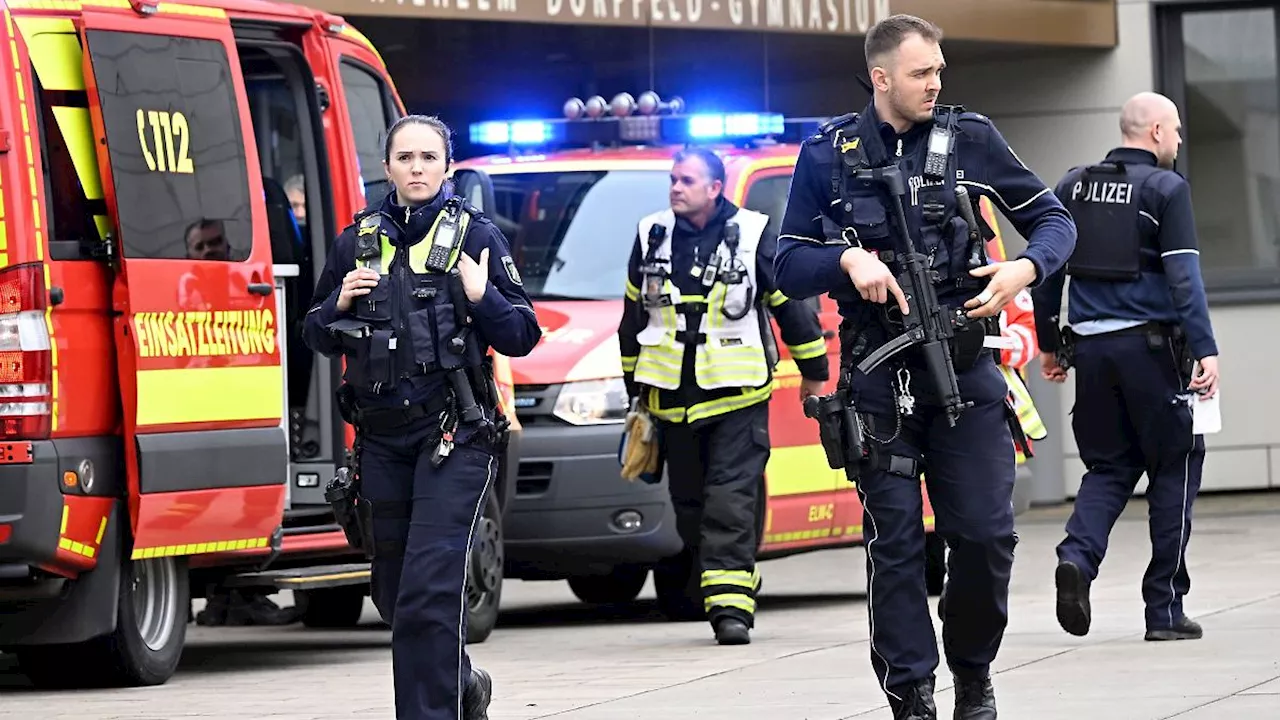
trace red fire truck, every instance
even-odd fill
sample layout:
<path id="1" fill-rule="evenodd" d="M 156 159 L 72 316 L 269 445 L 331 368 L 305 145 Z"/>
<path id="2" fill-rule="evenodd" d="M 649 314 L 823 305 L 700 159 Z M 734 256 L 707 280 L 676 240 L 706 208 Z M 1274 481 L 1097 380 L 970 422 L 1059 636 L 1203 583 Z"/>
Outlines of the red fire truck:
<path id="1" fill-rule="evenodd" d="M 323 496 L 324 485 L 346 458 L 352 435 L 333 405 L 340 364 L 312 354 L 300 341 L 300 326 L 330 239 L 384 187 L 381 140 L 403 108 L 376 48 L 339 17 L 292 4 L 251 0 L 0 0 L 0 463 L 0 651 L 15 653 L 22 669 L 38 685 L 159 684 L 173 675 L 184 641 L 191 600 L 216 588 L 255 587 L 295 589 L 311 626 L 356 623 L 367 595 L 368 565 L 350 549 Z M 501 510 L 506 484 L 499 484 L 485 512 L 473 558 L 470 640 L 482 640 L 496 621 L 501 572 Z M 510 411 L 509 368 L 497 357 L 497 372 Z"/>

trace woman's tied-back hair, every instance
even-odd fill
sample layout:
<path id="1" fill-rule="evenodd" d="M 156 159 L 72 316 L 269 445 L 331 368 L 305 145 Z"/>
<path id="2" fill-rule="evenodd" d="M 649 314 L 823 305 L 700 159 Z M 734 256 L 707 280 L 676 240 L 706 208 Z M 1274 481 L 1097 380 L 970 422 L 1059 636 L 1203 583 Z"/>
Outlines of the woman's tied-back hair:
<path id="1" fill-rule="evenodd" d="M 387 133 L 384 145 L 384 162 L 389 163 L 390 153 L 394 138 L 398 131 L 408 125 L 414 124 L 427 126 L 436 132 L 442 139 L 445 149 L 445 156 L 446 168 L 452 165 L 453 155 L 452 133 L 448 125 L 436 116 L 411 114 L 401 117 L 392 124 Z"/>

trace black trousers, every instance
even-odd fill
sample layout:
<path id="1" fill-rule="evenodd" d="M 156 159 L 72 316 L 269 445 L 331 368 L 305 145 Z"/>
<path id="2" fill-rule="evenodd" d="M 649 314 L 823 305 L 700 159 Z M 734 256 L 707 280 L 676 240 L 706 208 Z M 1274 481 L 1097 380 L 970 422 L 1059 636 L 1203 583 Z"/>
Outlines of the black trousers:
<path id="1" fill-rule="evenodd" d="M 976 365 L 957 374 L 961 397 L 975 403 L 960 415 L 957 425 L 951 428 L 941 408 L 930 402 L 927 374 L 917 371 L 911 385 L 918 400 L 912 415 L 904 415 L 899 433 L 894 402 L 894 370 L 886 363 L 868 375 L 855 374 L 852 384 L 855 407 L 874 418 L 874 435 L 884 441 L 877 449 L 924 464 L 928 495 L 935 513 L 936 531 L 949 545 L 942 625 L 943 646 L 949 668 L 962 680 L 985 678 L 1001 644 L 1008 617 L 1008 593 L 1016 540 L 1012 499 L 1015 477 L 1015 453 L 1004 404 L 1008 388 L 990 353 L 983 353 Z M 902 687 L 933 676 L 939 660 L 925 579 L 925 536 L 922 495 L 918 476 L 875 470 L 862 472 L 857 488 L 864 512 L 871 664 L 890 703 L 902 700 Z"/>
<path id="2" fill-rule="evenodd" d="M 1090 580 L 1096 577 L 1107 550 L 1108 536 L 1144 472 L 1148 478 L 1147 498 L 1152 556 L 1141 586 L 1148 629 L 1170 628 L 1183 616 L 1182 599 L 1191 589 L 1185 555 L 1190 536 L 1193 502 L 1199 490 L 1205 451 L 1203 437 L 1194 435 L 1187 379 L 1180 377 L 1176 355 L 1168 340 L 1154 349 L 1141 334 L 1107 334 L 1078 337 L 1075 353 L 1076 399 L 1072 414 L 1073 432 L 1086 470 L 1066 527 L 1066 536 L 1057 549 L 1058 558 L 1076 563 Z"/>
<path id="3" fill-rule="evenodd" d="M 761 495 L 763 473 L 770 454 L 767 401 L 742 409 L 729 412 L 694 427 L 684 423 L 662 422 L 670 488 L 679 534 L 685 545 L 683 556 L 698 563 L 704 608 L 713 626 L 721 617 L 734 616 L 753 627 L 759 578 L 754 562 L 760 540 L 757 519 L 764 499 Z"/>
<path id="4" fill-rule="evenodd" d="M 458 444 L 439 469 L 429 462 L 438 440 L 439 419 L 418 420 L 396 435 L 364 435 L 360 459 L 361 494 L 373 503 L 375 556 L 372 562 L 371 596 L 381 616 L 392 628 L 392 658 L 397 720 L 461 720 L 461 700 L 472 671 L 466 648 L 466 581 L 469 551 L 498 462 L 485 447 Z"/>

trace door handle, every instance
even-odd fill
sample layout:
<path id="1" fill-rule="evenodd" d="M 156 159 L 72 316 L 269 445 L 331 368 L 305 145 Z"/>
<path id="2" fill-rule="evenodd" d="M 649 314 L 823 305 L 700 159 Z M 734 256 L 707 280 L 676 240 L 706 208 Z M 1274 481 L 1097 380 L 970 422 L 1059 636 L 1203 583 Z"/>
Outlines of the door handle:
<path id="1" fill-rule="evenodd" d="M 822 335 L 824 339 L 833 339 L 836 335 L 836 331 L 828 329 L 823 331 Z"/>
<path id="2" fill-rule="evenodd" d="M 248 291 L 251 293 L 264 296 L 270 295 L 274 286 L 268 283 L 250 283 L 247 287 Z"/>

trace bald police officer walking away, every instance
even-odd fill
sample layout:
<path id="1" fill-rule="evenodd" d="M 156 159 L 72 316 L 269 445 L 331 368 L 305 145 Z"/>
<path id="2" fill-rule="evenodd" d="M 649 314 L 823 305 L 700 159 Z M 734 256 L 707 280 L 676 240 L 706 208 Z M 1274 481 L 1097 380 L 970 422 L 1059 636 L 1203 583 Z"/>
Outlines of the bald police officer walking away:
<path id="1" fill-rule="evenodd" d="M 1178 109 L 1167 97 L 1150 92 L 1137 94 L 1121 108 L 1122 146 L 1109 152 L 1101 164 L 1071 168 L 1055 190 L 1075 219 L 1080 239 L 1066 266 L 1033 292 L 1044 378 L 1063 383 L 1068 375 L 1053 354 L 1077 370 L 1072 425 L 1086 471 L 1057 554 L 1057 617 L 1063 629 L 1074 635 L 1087 635 L 1091 620 L 1089 589 L 1104 558 L 1110 532 L 1144 471 L 1149 481 L 1147 493 L 1152 557 L 1142 584 L 1147 641 L 1201 638 L 1201 626 L 1184 615 L 1182 601 L 1191 586 L 1184 554 L 1190 537 L 1193 501 L 1199 491 L 1204 453 L 1203 436 L 1193 435 L 1192 394 L 1215 395 L 1218 382 L 1217 352 L 1201 277 L 1189 185 L 1172 167 L 1181 141 Z M 1060 342 L 1058 324 L 1065 275 L 1070 275 L 1069 326 Z"/>
<path id="2" fill-rule="evenodd" d="M 956 682 L 955 719 L 986 720 L 997 717 L 989 671 L 1007 624 L 1008 588 L 1016 541 L 1012 502 L 1015 462 L 1012 428 L 1018 424 L 1007 399 L 1007 386 L 983 337 L 998 334 L 991 321 L 1019 291 L 1056 271 L 1074 247 L 1075 231 L 1062 205 L 1013 152 L 988 118 L 956 106 L 936 106 L 944 63 L 938 26 L 913 16 L 894 15 L 876 24 L 866 33 L 865 54 L 874 93 L 865 110 L 830 121 L 802 146 L 780 235 L 776 271 L 779 288 L 793 299 L 831 292 L 842 312 L 840 387 L 846 387 L 865 445 L 856 486 L 865 512 L 871 662 L 897 720 L 932 720 L 937 715 L 933 694 L 938 655 L 925 584 L 925 540 L 919 472 L 924 471 L 938 531 L 950 548 L 942 611 L 944 655 Z M 972 205 L 975 195 L 988 195 L 1030 244 L 1017 259 L 987 265 Z M 868 373 L 853 366 L 912 337 L 903 327 L 931 321 L 956 323 L 949 356 L 928 342 L 895 355 Z M 917 260 L 894 252 L 910 242 L 925 267 L 914 275 L 924 291 L 931 286 L 943 311 L 933 316 L 921 310 L 929 296 L 907 298 L 903 285 Z M 900 220 L 908 226 L 909 238 L 901 238 Z M 942 371 L 949 358 L 955 374 Z"/>
<path id="3" fill-rule="evenodd" d="M 495 443 L 502 429 L 487 351 L 490 346 L 509 357 L 529 354 L 541 335 L 530 301 L 512 268 L 507 241 L 488 218 L 453 193 L 444 178 L 452 159 L 451 130 L 437 118 L 412 115 L 399 119 L 387 132 L 383 166 L 393 189 L 385 199 L 362 211 L 334 241 L 305 322 L 305 342 L 320 353 L 346 357 L 345 381 L 338 394 L 344 418 L 356 427 L 357 508 L 370 508 L 367 517 L 356 514 L 361 547 L 372 559 L 371 595 L 381 617 L 391 625 L 396 715 L 397 720 L 485 720 L 493 684 L 487 672 L 472 668 L 465 650 L 467 564 L 477 523 L 495 473 Z"/>
<path id="4" fill-rule="evenodd" d="M 678 586 L 700 573 L 700 580 L 689 594 L 699 597 L 719 645 L 749 644 L 760 580 L 754 563 L 760 539 L 757 524 L 762 501 L 761 481 L 770 453 L 768 409 L 778 351 L 766 307 L 777 319 L 784 341 L 801 374 L 800 397 L 820 393 L 829 373 L 825 342 L 815 310 L 776 291 L 772 275 L 777 238 L 767 231 L 769 216 L 737 206 L 723 196 L 726 168 L 714 151 L 693 147 L 676 153 L 670 176 L 670 207 L 642 218 L 630 259 L 619 337 L 624 373 L 630 397 L 640 397 L 662 429 L 672 498 L 684 551 L 654 571 L 672 573 Z"/>

